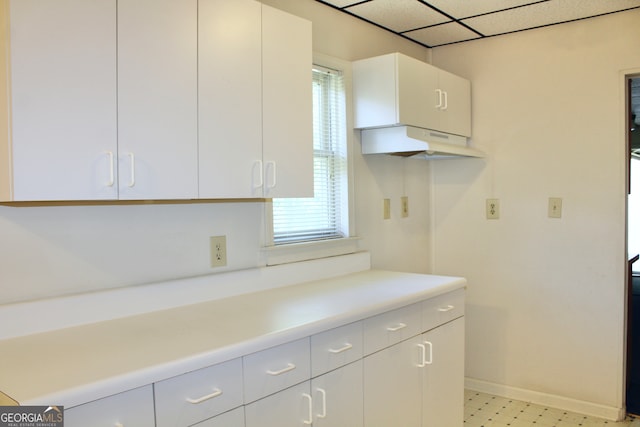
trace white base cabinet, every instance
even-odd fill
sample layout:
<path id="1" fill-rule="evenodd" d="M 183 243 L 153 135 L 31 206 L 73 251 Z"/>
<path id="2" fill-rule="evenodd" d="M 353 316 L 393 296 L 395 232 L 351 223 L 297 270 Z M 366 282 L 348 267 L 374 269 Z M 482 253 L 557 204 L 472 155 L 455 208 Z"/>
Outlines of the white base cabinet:
<path id="1" fill-rule="evenodd" d="M 167 379 L 145 387 L 69 409 L 66 422 L 69 427 L 103 426 L 170 427 L 303 427 L 463 427 L 464 363 L 464 288 L 444 294 L 312 335 L 252 353 L 232 360 Z"/>
<path id="2" fill-rule="evenodd" d="M 421 388 L 422 384 L 422 373 L 419 364 L 420 337 L 414 337 L 366 357 L 364 361 L 364 419 L 366 427 L 388 427 L 392 426 L 415 427 L 420 427 L 422 414 L 421 410 L 422 404 Z"/>
<path id="3" fill-rule="evenodd" d="M 423 369 L 423 417 L 422 427 L 463 426 L 464 413 L 464 377 L 460 373 L 464 372 L 464 318 L 459 318 L 423 334 L 422 340 L 429 352 L 428 364 Z"/>

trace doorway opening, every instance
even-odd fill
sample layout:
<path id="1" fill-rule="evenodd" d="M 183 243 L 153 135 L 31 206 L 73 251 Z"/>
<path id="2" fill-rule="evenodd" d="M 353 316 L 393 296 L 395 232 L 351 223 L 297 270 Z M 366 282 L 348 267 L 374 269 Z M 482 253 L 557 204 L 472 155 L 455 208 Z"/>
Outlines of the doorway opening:
<path id="1" fill-rule="evenodd" d="M 628 269 L 627 308 L 627 322 L 626 407 L 628 413 L 640 414 L 640 261 L 638 261 L 640 252 L 640 76 L 627 77 L 627 112 L 628 148 L 627 152 L 628 160 L 627 230 Z"/>

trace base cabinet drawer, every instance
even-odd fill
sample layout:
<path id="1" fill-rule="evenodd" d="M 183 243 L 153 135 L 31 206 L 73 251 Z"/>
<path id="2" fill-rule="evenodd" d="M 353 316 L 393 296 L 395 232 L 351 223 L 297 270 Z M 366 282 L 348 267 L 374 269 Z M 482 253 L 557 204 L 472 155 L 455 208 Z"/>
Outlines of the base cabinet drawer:
<path id="1" fill-rule="evenodd" d="M 418 335 L 422 332 L 422 307 L 419 303 L 414 304 L 380 314 L 364 320 L 364 355 L 367 355 L 398 343 L 411 337 Z"/>
<path id="2" fill-rule="evenodd" d="M 299 340 L 287 343 L 274 347 L 243 357 L 243 371 L 244 379 L 245 403 L 249 403 L 309 379 L 311 375 L 310 358 L 310 347 L 309 338 L 304 338 Z"/>
<path id="3" fill-rule="evenodd" d="M 465 293 L 464 289 L 459 289 L 424 301 L 422 313 L 423 330 L 427 331 L 464 315 Z"/>
<path id="4" fill-rule="evenodd" d="M 157 427 L 185 427 L 213 417 L 222 413 L 241 406 L 243 402 L 242 373 L 242 362 L 240 358 L 185 374 L 159 382 L 154 385 L 154 390 L 157 418 Z"/>
<path id="5" fill-rule="evenodd" d="M 245 423 L 244 408 L 240 407 L 210 419 L 194 425 L 193 427 L 245 427 Z"/>
<path id="6" fill-rule="evenodd" d="M 155 420 L 153 394 L 152 386 L 149 385 L 78 406 L 66 409 L 64 414 L 66 427 L 155 427 Z"/>

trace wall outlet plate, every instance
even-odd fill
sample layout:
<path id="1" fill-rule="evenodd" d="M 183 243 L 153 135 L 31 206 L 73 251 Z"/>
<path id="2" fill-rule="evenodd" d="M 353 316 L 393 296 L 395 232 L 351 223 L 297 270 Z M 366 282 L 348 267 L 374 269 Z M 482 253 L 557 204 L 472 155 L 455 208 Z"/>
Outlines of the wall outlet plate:
<path id="1" fill-rule="evenodd" d="M 500 214 L 500 210 L 499 199 L 486 199 L 486 218 L 489 219 L 499 219 Z"/>
<path id="2" fill-rule="evenodd" d="M 210 239 L 210 253 L 211 267 L 220 267 L 228 265 L 227 264 L 226 237 L 227 236 L 211 236 Z"/>
<path id="3" fill-rule="evenodd" d="M 390 199 L 386 198 L 384 199 L 383 200 L 383 219 L 390 219 L 391 215 Z"/>

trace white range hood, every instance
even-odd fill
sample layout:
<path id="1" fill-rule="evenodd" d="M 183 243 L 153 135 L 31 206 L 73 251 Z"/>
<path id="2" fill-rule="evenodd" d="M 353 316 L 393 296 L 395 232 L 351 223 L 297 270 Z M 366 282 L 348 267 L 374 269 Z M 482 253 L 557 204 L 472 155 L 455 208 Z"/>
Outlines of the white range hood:
<path id="1" fill-rule="evenodd" d="M 432 159 L 464 157 L 484 157 L 484 152 L 468 147 L 466 137 L 444 133 L 432 130 L 409 126 L 394 126 L 392 127 L 361 129 L 362 154 L 386 154 L 417 158 Z"/>

